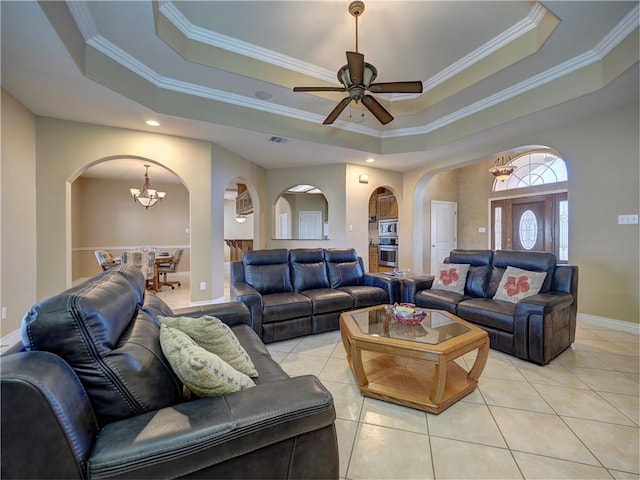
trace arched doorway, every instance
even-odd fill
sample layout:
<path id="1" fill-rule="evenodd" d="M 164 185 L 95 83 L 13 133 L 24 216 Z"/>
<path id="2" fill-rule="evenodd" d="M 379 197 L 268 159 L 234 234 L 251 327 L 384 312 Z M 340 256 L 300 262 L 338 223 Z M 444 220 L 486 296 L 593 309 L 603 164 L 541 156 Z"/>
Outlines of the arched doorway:
<path id="1" fill-rule="evenodd" d="M 163 252 L 173 252 L 177 249 L 184 249 L 177 274 L 185 279 L 187 284 L 190 268 L 189 191 L 176 174 L 149 158 L 114 156 L 91 163 L 71 184 L 71 261 L 72 281 L 76 282 L 102 271 L 94 254 L 95 250 L 104 250 L 118 258 L 123 251 L 144 247 L 153 247 Z M 141 188 L 144 181 L 145 165 L 151 165 L 147 173 L 153 189 L 167 193 L 165 198 L 152 207 L 146 209 L 131 196 L 130 188 Z M 184 302 L 188 302 L 189 288 L 181 281 L 187 294 Z"/>

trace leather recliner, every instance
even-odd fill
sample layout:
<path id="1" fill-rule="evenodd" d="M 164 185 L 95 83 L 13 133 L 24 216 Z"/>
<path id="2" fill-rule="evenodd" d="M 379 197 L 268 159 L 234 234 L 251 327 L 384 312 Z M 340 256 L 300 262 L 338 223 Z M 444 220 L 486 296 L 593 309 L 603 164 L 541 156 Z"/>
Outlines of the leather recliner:
<path id="1" fill-rule="evenodd" d="M 255 387 L 212 398 L 184 398 L 182 385 L 171 369 L 160 348 L 158 318 L 175 314 L 159 297 L 145 291 L 145 279 L 137 267 L 125 265 L 106 271 L 80 285 L 33 306 L 23 319 L 22 343 L 11 348 L 1 359 L 1 478 L 337 478 L 339 474 L 333 398 L 314 375 L 290 378 L 272 358 L 250 325 L 250 313 L 243 303 L 232 302 L 175 311 L 182 316 L 214 315 L 229 325 L 259 372 Z"/>
<path id="2" fill-rule="evenodd" d="M 397 278 L 366 273 L 362 259 L 352 248 L 336 249 L 284 249 L 256 250 L 244 253 L 242 261 L 231 263 L 231 299 L 245 303 L 249 308 L 254 328 L 265 343 L 339 329 L 339 315 L 345 311 L 377 305 L 393 303 L 399 296 L 399 282 Z"/>
<path id="3" fill-rule="evenodd" d="M 547 364 L 574 342 L 577 312 L 578 266 L 557 264 L 555 255 L 549 252 L 472 250 L 452 250 L 445 263 L 470 264 L 463 294 L 447 291 L 432 289 L 433 277 L 406 280 L 404 287 L 404 300 L 421 307 L 445 310 L 481 327 L 488 332 L 492 348 L 541 365 Z M 525 270 L 547 273 L 540 292 L 515 303 L 493 299 L 503 274 L 509 265 Z"/>

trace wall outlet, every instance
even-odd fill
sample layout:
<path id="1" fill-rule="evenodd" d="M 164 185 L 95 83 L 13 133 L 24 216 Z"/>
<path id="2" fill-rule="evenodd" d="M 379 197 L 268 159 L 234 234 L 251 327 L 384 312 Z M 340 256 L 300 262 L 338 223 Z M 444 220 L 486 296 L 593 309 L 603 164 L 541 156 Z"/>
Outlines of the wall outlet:
<path id="1" fill-rule="evenodd" d="M 7 307 L 5 306 L 4 305 L 1 309 L 1 319 L 4 320 L 7 318 Z"/>
<path id="2" fill-rule="evenodd" d="M 200 282 L 200 291 L 205 291 L 206 289 L 206 282 Z"/>
<path id="3" fill-rule="evenodd" d="M 484 227 L 479 227 L 478 230 L 479 233 L 486 233 L 486 228 Z"/>
<path id="4" fill-rule="evenodd" d="M 618 218 L 618 224 L 622 225 L 625 224 L 638 224 L 638 215 L 630 214 L 626 214 L 628 215 L 619 215 Z"/>

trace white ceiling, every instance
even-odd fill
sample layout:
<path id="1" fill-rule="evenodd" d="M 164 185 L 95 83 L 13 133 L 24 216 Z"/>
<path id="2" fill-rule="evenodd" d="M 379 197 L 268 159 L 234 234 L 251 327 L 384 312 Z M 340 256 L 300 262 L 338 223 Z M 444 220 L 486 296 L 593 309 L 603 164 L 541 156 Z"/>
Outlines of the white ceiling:
<path id="1" fill-rule="evenodd" d="M 355 49 L 355 20 L 347 11 L 349 1 L 156 1 L 2 2 L 2 86 L 37 115 L 209 140 L 265 168 L 341 163 L 359 164 L 373 156 L 376 167 L 404 172 L 518 130 L 533 129 L 638 100 L 638 1 L 497 2 L 471 1 L 368 1 L 359 22 L 359 50 L 378 70 L 378 82 L 421 80 L 425 88 L 422 95 L 375 95 L 396 118 L 384 127 L 376 120 L 358 104 L 346 109 L 332 127 L 320 124 L 345 93 L 293 93 L 292 86 L 337 86 L 336 71 L 346 62 L 345 51 Z M 109 162 L 91 175 L 142 179 L 144 167 L 125 162 Z M 152 182 L 170 181 L 161 168 L 150 168 Z M 288 138 L 284 145 L 267 142 L 272 135 Z M 161 127 L 146 127 L 145 119 L 158 119 Z M 268 91 L 272 98 L 261 100 L 255 93 Z"/>

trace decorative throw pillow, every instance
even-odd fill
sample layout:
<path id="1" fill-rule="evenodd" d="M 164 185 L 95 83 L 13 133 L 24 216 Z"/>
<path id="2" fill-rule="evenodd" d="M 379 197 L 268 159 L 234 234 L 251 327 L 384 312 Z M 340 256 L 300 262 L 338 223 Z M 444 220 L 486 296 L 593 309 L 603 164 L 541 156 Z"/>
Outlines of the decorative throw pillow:
<path id="1" fill-rule="evenodd" d="M 493 299 L 517 303 L 524 298 L 538 294 L 543 284 L 547 274 L 546 272 L 535 272 L 508 266 L 504 272 L 496 292 Z"/>
<path id="2" fill-rule="evenodd" d="M 160 344 L 163 352 L 177 376 L 192 392 L 200 397 L 209 397 L 227 394 L 255 386 L 252 380 L 246 375 L 236 370 L 219 357 L 199 346 L 185 333 L 162 324 L 160 330 Z"/>
<path id="3" fill-rule="evenodd" d="M 258 377 L 258 373 L 250 357 L 230 328 L 219 319 L 215 317 L 206 315 L 198 318 L 186 317 L 158 317 L 161 324 L 177 329 L 185 333 L 201 347 L 208 351 L 217 355 L 227 363 L 240 372 L 251 377 Z"/>
<path id="4" fill-rule="evenodd" d="M 467 275 L 469 270 L 470 264 L 441 264 L 435 274 L 435 278 L 431 288 L 435 290 L 442 290 L 454 292 L 463 295 Z"/>

